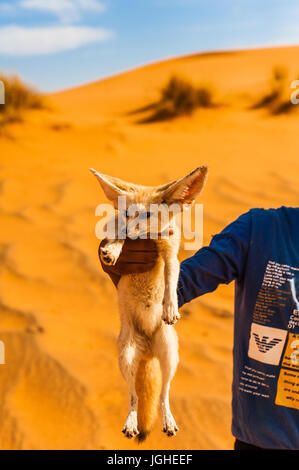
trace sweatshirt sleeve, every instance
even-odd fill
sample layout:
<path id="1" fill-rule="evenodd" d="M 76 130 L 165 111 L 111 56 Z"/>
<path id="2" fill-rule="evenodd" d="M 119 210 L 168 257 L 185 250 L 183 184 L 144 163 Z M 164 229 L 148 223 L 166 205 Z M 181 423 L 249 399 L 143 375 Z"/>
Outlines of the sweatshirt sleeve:
<path id="1" fill-rule="evenodd" d="M 178 287 L 178 295 L 179 307 L 195 298 L 207 293 L 215 290 L 221 283 L 227 284 L 236 279 L 241 279 L 246 262 L 250 242 L 251 224 L 251 215 L 250 211 L 245 214 L 241 215 L 238 219 L 226 227 L 223 231 L 212 238 L 210 245 L 202 248 L 191 257 L 185 260 L 181 263 Z"/>

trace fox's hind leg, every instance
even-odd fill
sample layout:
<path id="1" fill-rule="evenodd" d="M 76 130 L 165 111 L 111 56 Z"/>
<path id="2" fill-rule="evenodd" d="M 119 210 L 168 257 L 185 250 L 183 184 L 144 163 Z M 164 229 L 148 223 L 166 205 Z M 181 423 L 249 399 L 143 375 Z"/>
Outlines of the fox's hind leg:
<path id="1" fill-rule="evenodd" d="M 133 438 L 139 434 L 137 418 L 138 402 L 138 397 L 136 391 L 135 385 L 137 372 L 140 359 L 140 355 L 136 343 L 124 339 L 121 332 L 119 343 L 119 361 L 120 369 L 128 385 L 129 397 L 129 411 L 122 432 L 129 438 Z"/>
<path id="2" fill-rule="evenodd" d="M 170 384 L 175 374 L 179 358 L 178 353 L 178 342 L 176 333 L 173 327 L 163 324 L 161 328 L 156 333 L 154 337 L 153 350 L 154 354 L 159 358 L 162 375 L 162 387 L 160 399 L 162 417 L 163 427 L 163 431 L 169 436 L 174 436 L 178 430 L 175 420 L 170 410 L 169 399 L 169 394 Z"/>

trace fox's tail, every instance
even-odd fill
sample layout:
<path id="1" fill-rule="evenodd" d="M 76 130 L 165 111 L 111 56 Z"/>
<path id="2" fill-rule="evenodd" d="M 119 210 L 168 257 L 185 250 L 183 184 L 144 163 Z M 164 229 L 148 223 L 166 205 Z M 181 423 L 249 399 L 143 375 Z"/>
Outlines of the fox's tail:
<path id="1" fill-rule="evenodd" d="M 138 424 L 139 434 L 137 438 L 140 443 L 144 441 L 151 430 L 156 419 L 159 401 L 159 397 L 161 389 L 161 374 L 159 362 L 156 358 L 145 360 L 140 360 L 136 378 L 136 390 L 138 397 Z"/>

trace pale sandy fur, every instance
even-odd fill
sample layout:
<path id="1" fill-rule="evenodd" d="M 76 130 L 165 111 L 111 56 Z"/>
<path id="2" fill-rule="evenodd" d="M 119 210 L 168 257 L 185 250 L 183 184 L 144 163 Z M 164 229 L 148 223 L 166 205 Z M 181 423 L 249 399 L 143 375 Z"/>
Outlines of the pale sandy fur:
<path id="1" fill-rule="evenodd" d="M 176 235 L 169 240 L 162 240 L 156 241 L 159 252 L 158 260 L 154 269 L 146 273 L 123 276 L 118 285 L 119 310 L 121 321 L 121 329 L 118 342 L 119 350 L 119 362 L 121 371 L 128 384 L 130 400 L 129 411 L 124 428 L 124 432 L 129 438 L 139 434 L 137 413 L 138 407 L 138 397 L 136 391 L 136 378 L 139 364 L 142 359 L 150 359 L 155 356 L 159 360 L 162 374 L 162 386 L 160 400 L 163 426 L 163 430 L 169 435 L 175 435 L 178 429 L 169 407 L 169 395 L 170 383 L 176 371 L 179 358 L 178 353 L 178 339 L 174 328 L 171 324 L 176 322 L 179 318 L 176 290 L 179 266 L 177 255 L 179 244 L 178 229 Z M 141 431 L 148 432 L 149 428 Z M 153 421 L 149 415 L 148 420 Z M 155 416 L 155 410 L 151 411 Z"/>
<path id="2" fill-rule="evenodd" d="M 179 360 L 177 335 L 173 326 L 180 317 L 178 310 L 177 285 L 179 274 L 179 262 L 177 257 L 180 243 L 180 230 L 175 223 L 175 218 L 171 210 L 175 204 L 180 212 L 184 203 L 192 203 L 203 188 L 208 169 L 203 166 L 196 169 L 183 178 L 168 184 L 156 187 L 146 187 L 124 182 L 116 178 L 100 174 L 96 170 L 91 169 L 100 183 L 106 195 L 113 203 L 117 211 L 115 218 L 115 227 L 122 227 L 122 221 L 125 221 L 126 236 L 140 236 L 151 233 L 151 226 L 147 221 L 145 225 L 134 225 L 135 218 L 127 207 L 134 204 L 150 223 L 155 220 L 160 222 L 158 234 L 164 234 L 169 225 L 173 223 L 174 233 L 166 238 L 160 237 L 155 241 L 158 249 L 158 259 L 153 269 L 142 274 L 123 275 L 118 284 L 118 300 L 121 323 L 121 329 L 118 342 L 120 369 L 128 385 L 129 397 L 129 411 L 123 430 L 126 437 L 132 438 L 138 435 L 140 440 L 144 438 L 152 428 L 156 412 L 156 397 L 160 392 L 160 402 L 163 430 L 169 436 L 174 436 L 179 429 L 170 410 L 169 397 L 170 384 L 175 374 Z M 102 262 L 109 265 L 115 264 L 122 250 L 124 239 L 117 239 L 115 233 L 100 250 Z M 148 367 L 147 362 L 154 364 L 153 359 L 159 360 L 162 378 L 160 387 L 157 378 L 159 371 L 154 367 Z M 125 196 L 126 208 L 119 206 L 119 196 Z M 153 212 L 152 203 L 162 207 L 161 213 Z M 166 220 L 163 214 L 166 207 L 168 215 Z"/>

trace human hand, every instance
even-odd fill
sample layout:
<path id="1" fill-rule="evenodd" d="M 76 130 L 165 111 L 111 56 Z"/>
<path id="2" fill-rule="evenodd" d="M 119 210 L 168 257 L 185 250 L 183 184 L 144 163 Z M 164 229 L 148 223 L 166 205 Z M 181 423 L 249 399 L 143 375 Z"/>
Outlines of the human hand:
<path id="1" fill-rule="evenodd" d="M 139 239 L 133 240 L 128 238 L 126 239 L 122 250 L 117 262 L 113 265 L 108 265 L 103 263 L 100 256 L 100 249 L 104 247 L 109 240 L 104 239 L 99 246 L 99 258 L 101 262 L 102 268 L 110 277 L 116 287 L 122 275 L 127 274 L 132 274 L 143 273 L 151 270 L 155 265 L 158 255 L 158 250 L 155 241 L 151 239 Z"/>

